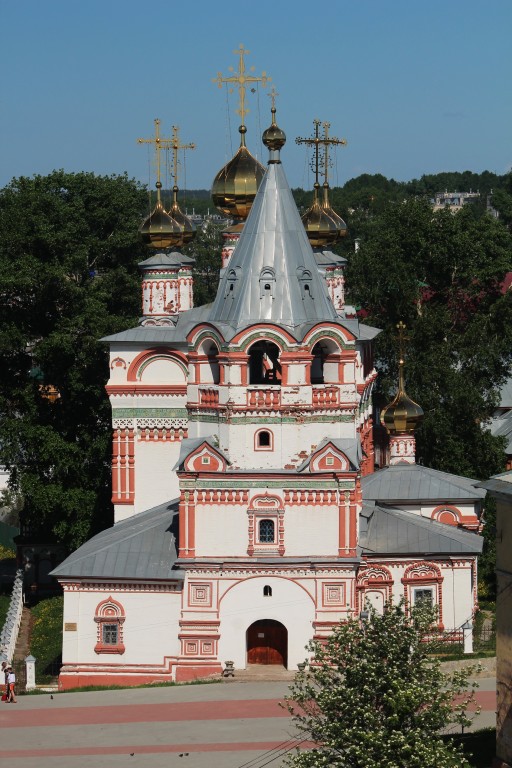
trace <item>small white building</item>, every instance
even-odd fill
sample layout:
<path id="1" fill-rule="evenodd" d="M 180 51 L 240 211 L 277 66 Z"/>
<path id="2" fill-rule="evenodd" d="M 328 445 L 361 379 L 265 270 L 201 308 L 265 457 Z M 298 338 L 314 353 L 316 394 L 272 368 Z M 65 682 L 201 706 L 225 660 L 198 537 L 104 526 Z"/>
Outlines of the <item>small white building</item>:
<path id="1" fill-rule="evenodd" d="M 446 630 L 457 629 L 473 615 L 476 605 L 476 558 L 482 547 L 478 531 L 482 492 L 468 480 L 415 466 L 413 432 L 398 433 L 392 466 L 374 472 L 371 393 L 376 376 L 371 343 L 378 331 L 360 323 L 344 305 L 343 259 L 322 249 L 312 250 L 284 174 L 279 152 L 284 142 L 274 130 L 269 165 L 235 249 L 229 255 L 213 305 L 193 309 L 190 263 L 178 252 L 155 255 L 143 263 L 143 317 L 139 326 L 108 338 L 111 373 L 107 388 L 112 405 L 114 527 L 95 536 L 54 569 L 65 595 L 63 658 L 60 686 L 185 680 L 219 673 L 228 659 L 239 669 L 253 663 L 283 665 L 294 670 L 304 658 L 308 640 L 325 637 L 339 621 L 360 613 L 368 599 L 380 610 L 386 600 L 429 600 L 439 606 L 439 624 Z"/>

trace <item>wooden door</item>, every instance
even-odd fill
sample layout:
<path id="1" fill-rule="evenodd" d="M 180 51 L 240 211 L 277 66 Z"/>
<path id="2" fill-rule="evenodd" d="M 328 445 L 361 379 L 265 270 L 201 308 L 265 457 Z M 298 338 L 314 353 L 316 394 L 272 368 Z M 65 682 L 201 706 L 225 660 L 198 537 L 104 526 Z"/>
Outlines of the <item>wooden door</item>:
<path id="1" fill-rule="evenodd" d="M 247 660 L 249 664 L 287 665 L 287 632 L 286 627 L 279 622 L 274 620 L 262 620 L 256 622 L 249 627 L 247 631 Z"/>

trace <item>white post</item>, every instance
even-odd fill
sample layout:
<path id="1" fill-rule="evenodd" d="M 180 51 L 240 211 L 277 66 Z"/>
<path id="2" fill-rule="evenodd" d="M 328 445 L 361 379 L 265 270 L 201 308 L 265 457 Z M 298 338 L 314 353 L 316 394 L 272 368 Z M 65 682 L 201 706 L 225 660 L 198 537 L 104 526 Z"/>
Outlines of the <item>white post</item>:
<path id="1" fill-rule="evenodd" d="M 30 655 L 25 658 L 26 668 L 26 690 L 31 690 L 35 689 L 36 685 L 35 680 L 35 666 L 36 658 Z"/>
<path id="2" fill-rule="evenodd" d="M 462 625 L 464 645 L 464 653 L 467 654 L 473 653 L 473 626 L 471 621 L 467 621 Z"/>

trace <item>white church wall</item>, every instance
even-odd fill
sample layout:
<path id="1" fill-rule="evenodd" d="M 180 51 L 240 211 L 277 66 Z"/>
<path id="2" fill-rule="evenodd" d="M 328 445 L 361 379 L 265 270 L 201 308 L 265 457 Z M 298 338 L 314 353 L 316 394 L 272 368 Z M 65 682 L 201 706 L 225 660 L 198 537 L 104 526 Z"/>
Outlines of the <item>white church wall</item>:
<path id="1" fill-rule="evenodd" d="M 339 543 L 339 513 L 336 507 L 327 507 L 317 506 L 305 507 L 291 506 L 286 511 L 284 520 L 285 530 L 285 547 L 287 556 L 337 556 Z"/>
<path id="2" fill-rule="evenodd" d="M 181 603 L 181 593 L 168 591 L 156 592 L 149 587 L 146 591 L 114 591 L 97 589 L 99 591 L 66 591 L 64 604 L 63 665 L 81 664 L 124 665 L 136 664 L 151 665 L 163 665 L 165 657 L 176 656 L 179 652 L 179 643 L 178 638 Z M 122 605 L 126 618 L 122 624 L 122 635 L 125 649 L 123 654 L 107 653 L 96 653 L 95 649 L 98 639 L 98 623 L 94 620 L 99 604 L 110 597 Z M 77 630 L 66 631 L 66 626 L 75 626 Z"/>
<path id="3" fill-rule="evenodd" d="M 306 658 L 305 646 L 314 634 L 313 623 L 315 616 L 314 600 L 310 593 L 314 588 L 314 583 L 306 584 L 307 580 L 296 581 L 289 578 L 272 577 L 247 578 L 237 583 L 222 596 L 220 602 L 220 623 L 219 657 L 220 661 L 233 660 L 236 668 L 242 669 L 246 667 L 247 651 L 247 630 L 255 621 L 271 619 L 281 622 L 288 630 L 288 668 L 293 669 Z M 272 594 L 269 598 L 263 595 L 263 586 L 271 586 Z"/>
<path id="4" fill-rule="evenodd" d="M 248 538 L 248 522 L 247 507 L 231 505 L 220 506 L 214 505 L 197 505 L 195 511 L 195 541 L 196 549 L 195 553 L 197 557 L 214 556 L 226 556 L 226 542 L 229 541 L 229 556 L 234 557 L 247 556 Z"/>
<path id="5" fill-rule="evenodd" d="M 172 469 L 178 460 L 182 442 L 169 440 L 149 441 L 135 440 L 135 464 L 136 468 L 135 483 L 135 503 L 133 509 L 134 514 L 145 510 L 179 497 L 180 493 L 177 475 Z"/>

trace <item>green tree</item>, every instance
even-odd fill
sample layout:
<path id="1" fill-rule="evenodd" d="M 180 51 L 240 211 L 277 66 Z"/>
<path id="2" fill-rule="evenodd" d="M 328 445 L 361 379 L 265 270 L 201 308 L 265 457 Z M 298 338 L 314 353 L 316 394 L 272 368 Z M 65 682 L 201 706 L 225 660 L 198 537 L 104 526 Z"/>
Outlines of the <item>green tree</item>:
<path id="1" fill-rule="evenodd" d="M 147 207 L 146 192 L 126 176 L 99 177 L 91 173 L 68 173 L 56 171 L 47 176 L 21 177 L 0 191 L 0 352 L 2 359 L 0 374 L 0 462 L 10 470 L 12 488 L 23 500 L 23 520 L 35 534 L 44 534 L 72 548 L 112 523 L 110 496 L 111 413 L 104 386 L 108 378 L 107 349 L 99 338 L 135 324 L 140 312 L 138 262 L 147 257 L 147 250 L 139 241 L 137 229 Z M 48 398 L 48 385 L 57 389 L 58 397 L 54 402 Z"/>
<path id="2" fill-rule="evenodd" d="M 434 213 L 427 201 L 415 199 L 398 204 L 389 204 L 381 215 L 367 221 L 359 251 L 350 255 L 347 274 L 350 301 L 360 307 L 367 321 L 383 330 L 376 342 L 376 363 L 380 374 L 377 393 L 383 403 L 389 401 L 396 388 L 398 355 L 396 325 L 402 319 L 408 327 L 406 382 L 407 393 L 422 406 L 426 417 L 417 432 L 417 457 L 426 465 L 445 471 L 482 479 L 502 470 L 504 461 L 503 440 L 494 437 L 484 428 L 495 407 L 499 388 L 509 373 L 512 360 L 512 292 L 502 293 L 501 282 L 511 263 L 512 239 L 506 227 L 488 215 L 478 216 L 473 208 L 465 207 L 455 215 L 445 210 Z"/>
<path id="3" fill-rule="evenodd" d="M 369 607 L 367 621 L 353 619 L 339 624 L 325 642 L 311 642 L 308 649 L 312 655 L 304 670 L 297 674 L 286 704 L 301 737 L 314 742 L 314 749 L 297 752 L 287 763 L 298 768 L 443 768 L 469 766 L 461 750 L 440 737 L 440 730 L 454 724 L 464 726 L 470 723 L 466 708 L 473 699 L 474 684 L 469 684 L 470 671 L 442 672 L 440 662 L 431 652 L 436 647 L 431 628 L 435 617 L 432 610 L 421 606 L 408 615 L 401 606 L 388 605 L 381 616 Z"/>
<path id="4" fill-rule="evenodd" d="M 202 227 L 198 228 L 195 238 L 183 251 L 196 260 L 193 270 L 194 280 L 194 305 L 199 306 L 212 302 L 216 295 L 219 278 L 219 274 L 222 262 L 221 258 L 222 244 L 222 227 L 208 218 Z"/>

